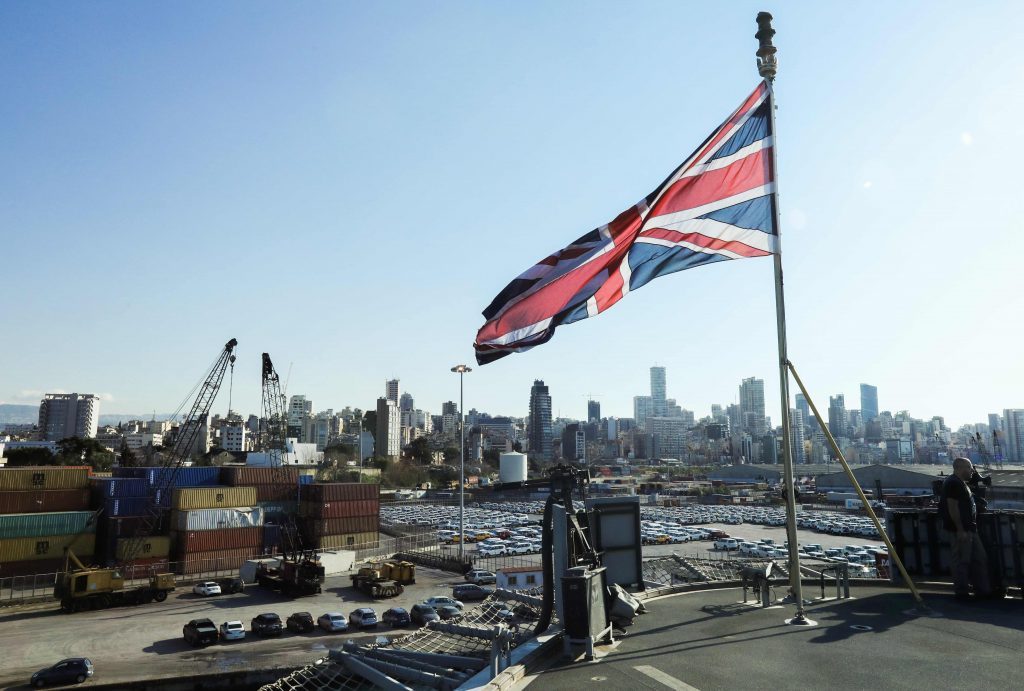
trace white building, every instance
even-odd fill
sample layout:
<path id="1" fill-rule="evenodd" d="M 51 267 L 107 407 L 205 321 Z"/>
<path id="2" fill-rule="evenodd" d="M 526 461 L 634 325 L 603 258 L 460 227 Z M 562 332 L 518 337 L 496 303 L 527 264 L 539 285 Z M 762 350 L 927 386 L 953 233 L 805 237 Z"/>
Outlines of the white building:
<path id="1" fill-rule="evenodd" d="M 376 455 L 389 458 L 396 458 L 400 455 L 401 443 L 401 433 L 398 403 L 387 398 L 378 398 L 376 411 L 377 415 Z"/>
<path id="2" fill-rule="evenodd" d="M 40 405 L 38 426 L 42 440 L 57 441 L 70 437 L 91 438 L 96 436 L 98 426 L 99 408 L 99 397 L 89 394 L 46 394 Z"/>
<path id="3" fill-rule="evenodd" d="M 224 425 L 221 429 L 221 446 L 224 450 L 232 452 L 241 452 L 247 450 L 247 440 L 248 436 L 246 427 L 242 424 Z"/>
<path id="4" fill-rule="evenodd" d="M 281 465 L 316 465 L 323 461 L 323 453 L 318 451 L 315 444 L 309 443 L 299 443 L 296 438 L 286 438 L 286 451 L 279 455 Z M 272 455 L 267 452 L 249 452 L 246 457 L 246 464 L 252 466 L 272 466 Z"/>
<path id="5" fill-rule="evenodd" d="M 124 436 L 125 445 L 133 452 L 138 451 L 145 448 L 151 444 L 154 447 L 163 445 L 163 434 L 139 433 L 132 433 Z"/>

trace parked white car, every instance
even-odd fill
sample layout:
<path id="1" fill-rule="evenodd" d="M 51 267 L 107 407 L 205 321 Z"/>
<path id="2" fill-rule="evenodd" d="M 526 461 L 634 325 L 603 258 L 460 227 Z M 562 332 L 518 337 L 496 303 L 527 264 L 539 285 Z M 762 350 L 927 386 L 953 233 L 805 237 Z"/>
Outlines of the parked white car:
<path id="1" fill-rule="evenodd" d="M 219 584 L 213 581 L 208 581 L 195 584 L 193 588 L 193 593 L 202 596 L 220 595 L 222 592 Z"/>
<path id="2" fill-rule="evenodd" d="M 740 542 L 734 538 L 723 538 L 716 540 L 713 544 L 715 550 L 737 550 Z"/>
<path id="3" fill-rule="evenodd" d="M 242 622 L 237 621 L 229 621 L 222 623 L 219 629 L 221 640 L 227 641 L 230 640 L 240 640 L 245 638 L 246 631 Z"/>

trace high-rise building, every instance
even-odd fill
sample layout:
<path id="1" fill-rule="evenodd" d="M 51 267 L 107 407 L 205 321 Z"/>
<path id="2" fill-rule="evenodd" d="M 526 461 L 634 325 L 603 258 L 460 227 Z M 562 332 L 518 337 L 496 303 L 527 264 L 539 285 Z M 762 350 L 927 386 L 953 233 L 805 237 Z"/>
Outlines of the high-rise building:
<path id="1" fill-rule="evenodd" d="M 634 396 L 634 418 L 636 426 L 641 429 L 646 429 L 646 420 L 653 415 L 653 402 L 651 396 Z"/>
<path id="2" fill-rule="evenodd" d="M 834 438 L 844 437 L 848 437 L 848 418 L 845 406 L 845 396 L 842 394 L 838 394 L 829 398 L 828 426 L 830 432 Z"/>
<path id="3" fill-rule="evenodd" d="M 588 422 L 598 421 L 601 419 L 600 404 L 598 401 L 588 400 L 588 414 L 587 416 Z"/>
<path id="4" fill-rule="evenodd" d="M 386 380 L 386 398 L 395 403 L 396 407 L 399 403 L 401 394 L 400 387 L 400 380 L 398 379 Z"/>
<path id="5" fill-rule="evenodd" d="M 305 419 L 312 415 L 313 406 L 313 402 L 309 400 L 303 395 L 294 395 L 289 398 L 288 417 L 288 427 L 287 436 L 298 439 L 301 442 L 309 441 L 303 438 L 303 431 L 306 426 Z"/>
<path id="6" fill-rule="evenodd" d="M 402 412 L 414 410 L 414 400 L 412 396 L 408 393 L 402 393 L 399 398 L 399 407 Z"/>
<path id="7" fill-rule="evenodd" d="M 99 409 L 99 399 L 96 395 L 71 393 L 72 394 L 46 394 L 40 405 L 39 412 L 39 431 L 42 441 L 59 441 L 68 437 L 91 438 L 97 436 Z"/>
<path id="8" fill-rule="evenodd" d="M 805 464 L 807 460 L 805 452 L 805 428 L 804 415 L 800 408 L 793 408 L 791 411 L 791 428 L 790 441 L 792 462 L 795 464 Z"/>
<path id="9" fill-rule="evenodd" d="M 810 424 L 810 420 L 811 418 L 809 405 L 807 399 L 802 393 L 795 394 L 795 401 L 796 409 L 802 413 L 805 427 Z"/>
<path id="10" fill-rule="evenodd" d="M 400 453 L 401 434 L 399 412 L 397 402 L 384 397 L 377 399 L 376 416 L 376 455 L 393 459 L 398 457 Z"/>
<path id="11" fill-rule="evenodd" d="M 453 401 L 449 401 L 442 404 L 442 415 L 458 415 L 458 403 Z"/>
<path id="12" fill-rule="evenodd" d="M 651 458 L 669 458 L 679 460 L 683 458 L 685 451 L 685 442 L 687 427 L 684 420 L 680 418 L 674 418 L 653 416 L 647 419 L 647 432 L 651 436 L 653 448 Z"/>
<path id="13" fill-rule="evenodd" d="M 762 437 L 767 430 L 767 425 L 765 414 L 764 380 L 753 377 L 742 380 L 739 390 L 741 424 L 744 431 L 755 437 Z"/>
<path id="14" fill-rule="evenodd" d="M 653 415 L 663 417 L 667 415 L 666 369 L 661 366 L 652 366 L 650 369 L 650 385 Z"/>
<path id="15" fill-rule="evenodd" d="M 862 418 L 864 423 L 872 422 L 878 415 L 879 411 L 878 406 L 877 387 L 872 385 L 862 383 L 860 386 L 860 407 Z"/>
<path id="16" fill-rule="evenodd" d="M 528 429 L 528 452 L 534 456 L 537 460 L 548 461 L 552 460 L 552 411 L 551 398 L 548 388 L 542 380 L 535 380 L 530 395 Z"/>
<path id="17" fill-rule="evenodd" d="M 1003 416 L 1003 431 L 1001 444 L 1003 456 L 1005 460 L 1018 463 L 1024 461 L 1024 409 L 1004 409 Z"/>

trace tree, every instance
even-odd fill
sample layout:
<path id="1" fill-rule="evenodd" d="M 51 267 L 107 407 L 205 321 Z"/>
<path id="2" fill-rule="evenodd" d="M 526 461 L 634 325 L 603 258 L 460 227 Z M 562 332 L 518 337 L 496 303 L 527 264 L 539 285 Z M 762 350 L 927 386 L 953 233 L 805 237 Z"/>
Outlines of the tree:
<path id="1" fill-rule="evenodd" d="M 459 448 L 453 447 L 446 447 L 443 452 L 444 459 L 445 463 L 450 463 L 456 461 L 458 461 L 460 453 Z"/>
<path id="2" fill-rule="evenodd" d="M 121 467 L 138 467 L 138 460 L 135 454 L 127 445 L 126 441 L 123 438 L 119 452 Z"/>
<path id="3" fill-rule="evenodd" d="M 430 465 L 432 461 L 432 454 L 427 437 L 418 437 L 411 442 L 406 448 L 407 455 L 410 460 L 421 465 Z"/>
<path id="4" fill-rule="evenodd" d="M 376 440 L 377 416 L 376 411 L 372 410 L 368 410 L 364 414 L 362 422 L 362 429 L 369 432 Z"/>
<path id="5" fill-rule="evenodd" d="M 8 467 L 40 466 L 57 465 L 57 460 L 54 454 L 44 447 L 24 448 L 10 449 L 5 452 L 6 463 Z"/>
<path id="6" fill-rule="evenodd" d="M 483 451 L 483 461 L 491 465 L 497 465 L 500 461 L 500 452 L 496 449 L 488 449 Z"/>

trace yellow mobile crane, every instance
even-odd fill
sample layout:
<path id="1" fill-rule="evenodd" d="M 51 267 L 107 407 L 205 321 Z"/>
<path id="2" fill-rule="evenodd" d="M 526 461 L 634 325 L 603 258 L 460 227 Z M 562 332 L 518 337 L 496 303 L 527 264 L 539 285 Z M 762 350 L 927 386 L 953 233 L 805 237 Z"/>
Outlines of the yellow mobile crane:
<path id="1" fill-rule="evenodd" d="M 201 426 L 209 413 L 229 365 L 233 367 L 235 357 L 233 353 L 237 340 L 230 339 L 209 371 L 188 415 L 183 421 L 173 447 L 166 455 L 150 486 L 147 506 L 148 512 L 139 529 L 119 556 L 121 562 L 130 562 L 138 556 L 155 526 L 164 522 L 169 511 L 167 502 L 161 500 L 174 488 L 174 478 L 193 448 Z M 122 570 L 117 567 L 103 568 L 87 566 L 73 553 L 73 540 L 65 554 L 64 570 L 58 574 L 53 596 L 60 601 L 62 611 L 71 612 L 128 604 L 138 604 L 154 601 L 163 601 L 176 586 L 173 573 L 157 573 L 150 576 L 147 584 L 126 588 Z M 94 522 L 102 511 L 102 507 L 92 518 Z"/>

